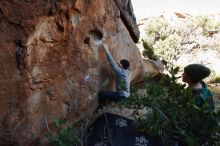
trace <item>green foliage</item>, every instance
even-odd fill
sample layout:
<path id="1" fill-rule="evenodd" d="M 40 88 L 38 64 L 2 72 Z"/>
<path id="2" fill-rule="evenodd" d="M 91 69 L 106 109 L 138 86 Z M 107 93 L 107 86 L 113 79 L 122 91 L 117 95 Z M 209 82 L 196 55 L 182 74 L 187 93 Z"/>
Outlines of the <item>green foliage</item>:
<path id="1" fill-rule="evenodd" d="M 170 62 L 170 65 L 172 61 L 170 60 L 176 60 L 178 57 L 178 55 L 180 51 L 179 49 L 181 40 L 180 41 L 180 37 L 176 34 L 172 34 L 170 35 L 164 40 L 159 40 L 152 46 L 155 48 L 155 52 L 157 55 L 158 53 L 160 57 Z"/>
<path id="2" fill-rule="evenodd" d="M 220 76 L 217 76 L 211 80 L 210 83 L 220 83 Z"/>
<path id="3" fill-rule="evenodd" d="M 128 100 L 125 104 L 125 106 L 136 109 L 136 110 L 133 114 L 137 124 L 138 128 L 147 132 L 155 136 L 161 137 L 164 141 L 168 141 L 172 139 L 176 139 L 185 145 L 194 146 L 198 146 L 206 143 L 208 145 L 216 145 L 219 139 L 218 138 L 220 130 L 218 125 L 217 116 L 218 115 L 212 112 L 208 112 L 204 109 L 198 107 L 194 104 L 191 91 L 184 85 L 177 82 L 178 77 L 177 74 L 180 68 L 171 68 L 169 74 L 161 75 L 159 80 L 152 77 L 147 78 L 143 86 L 146 91 L 145 95 L 138 94 L 138 89 L 134 87 L 131 88 L 131 95 Z M 142 116 L 139 115 L 138 110 L 144 108 L 148 108 L 147 113 Z"/>
<path id="4" fill-rule="evenodd" d="M 126 81 L 124 80 L 120 80 L 119 87 L 120 90 L 126 90 Z"/>
<path id="5" fill-rule="evenodd" d="M 55 125 L 57 129 L 57 131 L 55 132 L 51 132 L 51 131 L 46 134 L 47 139 L 50 141 L 56 141 L 58 145 L 59 146 L 76 146 L 80 143 L 79 140 L 76 135 L 76 129 L 74 125 L 70 122 L 66 119 L 68 118 L 60 119 L 62 118 L 55 118 L 54 123 L 55 121 Z"/>
<path id="6" fill-rule="evenodd" d="M 178 49 L 180 45 L 181 40 L 179 34 L 179 28 L 174 29 L 174 27 L 167 22 L 164 18 L 154 18 L 156 19 L 149 20 L 149 21 L 146 26 L 145 30 L 146 34 L 146 37 L 142 40 L 144 48 L 143 55 L 155 60 L 156 55 L 157 56 L 165 59 L 166 61 L 171 62 L 177 56 L 179 52 Z"/>
<path id="7" fill-rule="evenodd" d="M 147 42 L 142 39 L 143 46 L 144 48 L 143 55 L 148 57 L 149 59 L 156 60 L 156 56 L 154 52 L 153 47 L 148 44 Z"/>
<path id="8" fill-rule="evenodd" d="M 168 21 L 162 17 L 152 18 L 148 19 L 145 25 L 145 31 L 146 35 L 142 39 L 143 46 L 144 48 L 143 55 L 151 59 L 155 59 L 156 56 L 163 59 L 167 61 L 169 65 L 173 66 L 176 60 L 178 60 L 183 53 L 191 53 L 196 50 L 204 49 L 200 47 L 212 47 L 213 43 L 210 44 L 200 41 L 200 38 L 204 36 L 207 37 L 213 33 L 217 33 L 220 28 L 220 22 L 210 17 L 206 16 L 200 16 L 187 18 L 183 20 L 178 19 L 179 23 L 174 23 L 174 20 Z M 200 42 L 202 43 L 190 48 L 182 47 L 182 45 L 189 46 L 194 43 L 197 43 Z M 217 48 L 219 47 L 214 47 Z"/>
<path id="9" fill-rule="evenodd" d="M 207 16 L 198 16 L 196 17 L 193 19 L 192 18 L 193 25 L 194 23 L 195 28 L 201 27 L 203 31 L 203 34 L 206 35 L 207 35 L 207 34 L 209 30 L 213 30 L 218 29 L 220 24 L 218 24 L 220 23 Z"/>
<path id="10" fill-rule="evenodd" d="M 149 23 L 148 24 L 147 26 L 146 24 L 146 30 L 145 28 L 146 33 L 155 38 L 155 41 L 159 39 L 164 40 L 167 38 L 172 31 L 172 29 L 169 24 L 166 20 L 166 19 L 162 17 L 160 18 L 151 19 Z"/>

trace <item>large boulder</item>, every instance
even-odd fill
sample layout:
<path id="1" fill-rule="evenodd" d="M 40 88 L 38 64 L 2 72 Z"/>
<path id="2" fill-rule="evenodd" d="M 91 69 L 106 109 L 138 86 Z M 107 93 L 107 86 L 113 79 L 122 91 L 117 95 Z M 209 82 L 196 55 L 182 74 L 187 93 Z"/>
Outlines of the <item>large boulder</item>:
<path id="1" fill-rule="evenodd" d="M 135 44 L 139 37 L 139 32 L 135 22 L 134 15 L 121 9 L 121 5 L 113 0 L 59 0 L 55 1 L 45 0 L 2 0 L 0 3 L 0 65 L 0 100 L 1 104 L 0 111 L 0 120 L 1 124 L 0 139 L 0 145 L 6 144 L 24 145 L 34 145 L 30 143 L 35 142 L 35 145 L 42 145 L 42 141 L 34 141 L 34 140 L 43 138 L 43 134 L 46 130 L 46 121 L 50 121 L 55 116 L 59 117 L 68 116 L 72 121 L 77 121 L 95 109 L 97 105 L 97 94 L 100 89 L 114 89 L 114 82 L 115 76 L 108 63 L 104 51 L 100 46 L 103 36 L 106 35 L 106 40 L 112 54 L 117 61 L 124 58 L 131 61 L 132 81 L 135 82 L 142 80 L 146 73 L 152 72 L 157 73 L 158 71 L 154 65 L 146 59 L 143 59 L 141 54 Z"/>

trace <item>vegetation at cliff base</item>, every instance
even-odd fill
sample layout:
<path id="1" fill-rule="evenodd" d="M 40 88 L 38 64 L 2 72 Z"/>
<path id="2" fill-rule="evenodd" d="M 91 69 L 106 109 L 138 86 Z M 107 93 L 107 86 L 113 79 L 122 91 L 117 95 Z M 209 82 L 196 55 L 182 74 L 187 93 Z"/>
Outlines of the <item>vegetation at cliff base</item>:
<path id="1" fill-rule="evenodd" d="M 129 97 L 128 101 L 121 104 L 126 107 L 134 109 L 133 115 L 136 120 L 136 124 L 138 129 L 146 132 L 154 136 L 158 137 L 162 139 L 163 143 L 169 145 L 169 141 L 177 141 L 183 145 L 193 146 L 210 145 L 208 146 L 220 145 L 219 140 L 220 128 L 218 124 L 218 120 L 220 117 L 220 112 L 215 113 L 211 112 L 205 108 L 200 108 L 195 105 L 192 101 L 191 96 L 191 91 L 183 84 L 177 82 L 177 74 L 180 68 L 171 68 L 168 74 L 162 74 L 156 77 L 148 77 L 145 82 L 137 87 L 132 87 L 131 97 Z M 142 109 L 147 109 L 143 116 L 138 112 Z"/>

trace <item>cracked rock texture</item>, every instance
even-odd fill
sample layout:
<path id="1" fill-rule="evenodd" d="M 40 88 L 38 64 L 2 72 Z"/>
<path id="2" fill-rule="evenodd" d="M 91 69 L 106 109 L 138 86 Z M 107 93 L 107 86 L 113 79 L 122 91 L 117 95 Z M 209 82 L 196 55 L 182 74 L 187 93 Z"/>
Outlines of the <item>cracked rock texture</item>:
<path id="1" fill-rule="evenodd" d="M 78 121 L 97 107 L 97 94 L 100 89 L 114 89 L 114 82 L 115 76 L 108 63 L 104 52 L 100 45 L 105 34 L 110 51 L 118 63 L 120 59 L 127 59 L 131 61 L 132 81 L 135 82 L 141 81 L 146 74 L 152 72 L 157 73 L 158 71 L 154 65 L 146 59 L 143 59 L 141 54 L 135 44 L 139 38 L 139 32 L 133 12 L 130 0 L 27 0 L 0 0 L 0 7 L 0 81 L 0 129 L 0 145 L 14 145 L 18 146 L 43 145 L 44 141 L 44 134 L 47 130 L 46 124 L 46 120 L 50 121 L 55 117 L 62 117 L 67 116 L 73 121 Z"/>

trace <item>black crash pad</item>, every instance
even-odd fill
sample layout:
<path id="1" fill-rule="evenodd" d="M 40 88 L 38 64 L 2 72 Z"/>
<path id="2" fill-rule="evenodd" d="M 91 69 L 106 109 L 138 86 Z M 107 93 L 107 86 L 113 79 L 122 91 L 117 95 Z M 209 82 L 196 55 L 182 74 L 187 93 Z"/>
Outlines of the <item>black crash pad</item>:
<path id="1" fill-rule="evenodd" d="M 159 140 L 148 135 L 146 133 L 140 132 L 135 129 L 134 122 L 131 120 L 118 115 L 107 113 L 105 113 L 99 117 L 91 126 L 89 129 L 90 136 L 88 137 L 86 146 L 162 146 Z"/>

